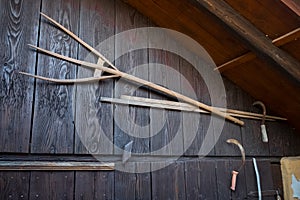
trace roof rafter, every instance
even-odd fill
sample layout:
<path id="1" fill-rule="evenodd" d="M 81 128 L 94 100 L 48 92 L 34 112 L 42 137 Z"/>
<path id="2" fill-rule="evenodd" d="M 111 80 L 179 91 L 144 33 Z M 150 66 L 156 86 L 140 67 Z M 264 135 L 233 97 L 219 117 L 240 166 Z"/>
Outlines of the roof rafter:
<path id="1" fill-rule="evenodd" d="M 299 0 L 281 0 L 281 2 L 282 2 L 288 7 L 295 13 L 299 16 L 300 16 L 300 4 Z"/>
<path id="2" fill-rule="evenodd" d="M 273 65 L 275 65 L 287 72 L 289 75 L 299 82 L 300 82 L 300 63 L 294 58 L 289 54 L 275 46 L 269 38 L 246 19 L 240 15 L 240 14 L 224 1 L 216 0 L 190 0 L 195 6 L 199 6 L 205 9 L 220 20 L 222 22 L 223 22 L 230 31 L 238 35 L 241 40 L 256 54 L 256 56 L 264 60 Z"/>
<path id="3" fill-rule="evenodd" d="M 221 73 L 229 69 L 240 66 L 242 64 L 250 61 L 257 57 L 255 55 L 253 52 L 249 52 L 245 54 L 244 54 L 229 61 L 215 68 L 215 70 L 219 70 Z M 299 38 L 300 38 L 300 28 L 298 28 L 280 37 L 273 40 L 272 43 L 277 46 L 279 47 L 284 45 Z"/>

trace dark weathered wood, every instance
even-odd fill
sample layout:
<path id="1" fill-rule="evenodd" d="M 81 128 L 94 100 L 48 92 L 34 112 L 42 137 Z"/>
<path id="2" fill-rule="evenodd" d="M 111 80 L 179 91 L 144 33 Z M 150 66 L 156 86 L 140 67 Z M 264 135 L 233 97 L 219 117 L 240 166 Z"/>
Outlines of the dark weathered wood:
<path id="1" fill-rule="evenodd" d="M 216 164 L 216 173 L 217 185 L 218 191 L 217 189 L 218 194 L 218 198 L 219 200 L 224 199 L 231 199 L 231 192 L 230 188 L 231 182 L 231 174 L 232 168 L 230 165 L 230 164 L 229 160 L 225 161 L 217 161 Z M 237 186 L 236 190 L 238 188 Z M 237 180 L 238 182 L 238 177 Z"/>
<path id="2" fill-rule="evenodd" d="M 115 174 L 115 186 L 114 191 L 115 189 L 115 194 L 114 198 L 117 199 L 151 199 L 151 182 L 150 173 L 146 172 L 147 173 L 129 173 L 120 171 L 116 171 Z M 137 172 L 138 172 L 138 168 L 142 168 L 144 164 L 145 165 L 149 165 L 151 164 L 140 163 L 142 164 L 136 163 L 126 163 L 125 169 L 126 167 L 128 171 Z"/>
<path id="3" fill-rule="evenodd" d="M 242 140 L 245 151 L 247 156 L 258 156 L 256 155 L 265 156 L 269 156 L 269 143 L 263 143 L 262 141 L 261 126 L 260 128 L 261 122 L 262 121 L 252 120 L 245 120 L 245 125 L 241 128 Z M 248 110 L 255 113 L 258 113 L 262 114 L 262 112 L 261 108 L 256 108 L 258 107 L 253 106 L 253 104 L 256 100 L 242 90 L 238 88 L 236 92 L 238 93 L 239 97 L 240 98 L 235 101 L 239 102 L 237 104 L 238 108 L 245 110 Z M 267 107 L 267 113 L 269 112 Z M 267 132 L 268 130 L 268 124 L 267 126 Z"/>
<path id="4" fill-rule="evenodd" d="M 269 146 L 270 156 L 284 156 L 284 136 L 285 138 L 288 134 L 286 133 L 289 132 L 289 127 L 287 123 L 279 122 L 269 122 L 271 123 L 266 123 L 267 130 L 269 141 Z"/>
<path id="5" fill-rule="evenodd" d="M 287 6 L 294 12 L 299 16 L 300 16 L 300 5 L 299 1 L 293 0 L 281 0 L 281 2 L 282 2 Z"/>
<path id="6" fill-rule="evenodd" d="M 33 123 L 32 141 L 31 152 L 36 153 L 73 153 L 74 124 L 74 120 L 74 101 L 73 103 L 74 87 L 71 85 L 59 85 L 37 81 Z M 78 46 L 74 40 L 63 32 L 61 31 L 44 20 L 41 21 L 39 46 L 44 48 L 66 56 L 75 57 L 77 56 L 77 48 Z M 74 32 L 78 33 L 79 4 L 78 0 L 72 1 L 43 1 L 42 12 L 46 13 Z M 45 55 L 39 54 L 38 59 L 37 74 L 64 79 L 75 77 L 76 69 L 76 65 Z"/>
<path id="7" fill-rule="evenodd" d="M 114 170 L 114 163 L 110 163 L 90 162 L 65 162 L 67 161 L 62 162 L 52 161 L 53 162 L 43 161 L 0 161 L 0 170 L 10 170 L 8 171 L 15 170 L 51 170 L 82 170 Z"/>
<path id="8" fill-rule="evenodd" d="M 273 187 L 275 190 L 279 190 L 280 195 L 282 196 L 283 194 L 283 184 L 281 171 L 280 164 L 278 163 L 271 163 L 271 169 L 273 181 Z"/>
<path id="9" fill-rule="evenodd" d="M 120 149 L 123 149 L 125 145 L 132 141 L 133 141 L 132 152 L 137 153 L 149 153 L 149 109 L 139 107 L 124 105 L 115 105 L 115 133 L 114 137 L 116 146 L 115 153 L 121 153 Z M 148 36 L 137 31 L 132 31 L 135 33 L 127 34 L 129 38 L 123 37 L 116 37 L 116 66 L 122 71 L 134 75 L 143 79 L 148 80 L 148 52 L 146 49 L 133 51 L 135 47 L 139 46 L 143 43 L 145 48 L 147 47 Z M 120 33 L 126 30 L 148 26 L 148 19 L 140 14 L 136 10 L 120 1 L 116 1 L 116 32 Z M 139 87 L 142 85 L 136 85 L 120 79 L 115 84 L 115 97 L 119 98 L 123 94 L 145 97 L 149 96 L 147 89 Z"/>
<path id="10" fill-rule="evenodd" d="M 235 155 L 236 156 L 240 156 L 241 154 L 240 150 L 235 146 L 231 144 L 226 143 L 226 140 L 232 138 L 237 140 L 242 144 L 243 144 L 241 136 L 241 130 L 240 126 L 230 123 L 227 121 L 225 121 L 224 127 L 221 134 L 218 139 L 215 135 L 215 139 L 217 142 L 215 148 L 216 155 L 223 155 L 231 156 Z M 236 86 L 226 79 L 224 79 L 224 83 L 226 91 L 226 93 L 227 107 L 230 108 L 235 109 L 239 109 L 241 102 L 241 97 L 239 89 Z"/>
<path id="11" fill-rule="evenodd" d="M 272 173 L 271 165 L 269 160 L 258 160 L 257 158 L 257 164 L 260 177 L 261 190 L 263 191 L 266 190 L 271 190 L 276 189 L 278 188 L 274 188 L 273 184 Z M 257 192 L 257 182 L 252 160 L 248 160 L 245 165 L 247 189 L 247 194 L 250 192 Z M 274 197 L 263 197 L 263 199 L 274 199 Z"/>
<path id="12" fill-rule="evenodd" d="M 91 153 L 104 154 L 112 154 L 113 150 L 113 114 L 112 105 L 105 103 L 101 103 L 99 100 L 101 96 L 112 97 L 113 95 L 113 80 L 106 80 L 96 83 L 81 84 L 76 86 L 76 117 L 75 126 L 76 130 L 75 141 L 75 152 L 81 154 Z M 113 62 L 114 57 L 114 41 L 112 40 L 106 43 L 101 43 L 113 35 L 115 31 L 115 1 L 105 0 L 96 1 L 92 0 L 80 1 L 81 6 L 80 15 L 80 19 L 81 25 L 79 37 L 91 46 L 95 48 L 107 58 Z M 85 47 L 80 46 L 79 51 L 79 58 L 90 62 L 97 63 L 97 58 L 88 51 Z M 78 77 L 80 78 L 93 76 L 94 71 L 83 67 L 78 68 Z"/>
<path id="13" fill-rule="evenodd" d="M 283 141 L 284 153 L 285 156 L 298 156 L 300 153 L 300 137 L 299 133 L 295 130 L 290 128 L 286 130 L 285 129 Z"/>
<path id="14" fill-rule="evenodd" d="M 95 172 L 75 172 L 75 183 L 74 192 L 75 190 L 74 196 L 75 194 L 74 199 L 78 200 L 83 199 L 95 199 L 94 193 L 95 191 L 95 184 L 94 186 L 95 178 Z"/>
<path id="15" fill-rule="evenodd" d="M 176 199 L 184 199 L 186 198 L 186 194 L 184 176 L 184 163 L 180 162 L 176 162 L 178 163 L 173 163 L 170 165 L 162 169 L 157 170 L 152 172 L 152 199 L 169 199 L 167 200 Z M 164 163 L 152 163 L 152 167 L 157 167 L 157 165 L 166 164 Z"/>
<path id="16" fill-rule="evenodd" d="M 217 161 L 216 164 L 216 170 L 218 194 L 218 199 L 243 199 L 246 195 L 246 188 L 245 171 L 244 167 L 240 170 L 238 175 L 237 176 L 235 192 L 230 189 L 231 184 L 232 170 L 238 170 L 241 165 L 241 160 L 224 160 L 222 161 Z"/>
<path id="17" fill-rule="evenodd" d="M 44 200 L 53 199 L 73 199 L 74 195 L 74 172 L 31 172 L 30 183 L 30 194 L 29 199 L 46 199 Z"/>
<path id="18" fill-rule="evenodd" d="M 94 174 L 95 180 L 94 186 L 95 192 L 95 199 L 114 199 L 114 172 L 95 172 L 95 176 Z"/>
<path id="19" fill-rule="evenodd" d="M 185 162 L 185 173 L 186 195 L 186 199 L 192 199 L 190 200 L 199 199 L 218 199 L 217 196 L 217 187 L 216 170 L 215 161 L 205 161 L 201 160 L 199 161 L 190 161 Z"/>
<path id="20" fill-rule="evenodd" d="M 40 5 L 41 1 L 37 0 L 21 1 L 11 1 L 1 0 L 0 17 L 1 30 L 0 31 L 0 50 L 0 108 L 0 152 L 29 152 L 29 146 L 32 111 L 32 106 L 34 87 L 34 80 L 19 75 L 14 71 L 20 70 L 35 74 L 36 54 L 28 50 L 27 43 L 37 44 L 38 38 L 39 16 Z"/>
<path id="21" fill-rule="evenodd" d="M 104 172 L 106 173 L 98 172 L 76 172 L 75 187 L 75 199 L 114 199 L 114 173 L 112 172 Z"/>
<path id="22" fill-rule="evenodd" d="M 266 36 L 247 20 L 243 17 L 229 5 L 225 1 L 211 0 L 207 0 L 203 1 L 197 0 L 192 0 L 196 2 L 193 4 L 200 6 L 204 8 L 213 15 L 217 17 L 221 21 L 230 29 L 241 38 L 241 40 L 255 52 L 257 56 L 265 60 L 281 69 L 281 70 L 286 72 L 297 81 L 300 81 L 300 63 L 294 58 L 287 53 L 275 46 Z"/>
<path id="23" fill-rule="evenodd" d="M 210 124 L 211 115 L 206 115 L 195 113 L 191 113 L 183 112 L 182 115 L 183 132 L 184 138 L 184 148 L 188 150 L 186 150 L 185 155 L 203 155 L 203 150 L 199 152 L 203 144 L 204 138 L 208 135 L 206 134 L 211 134 L 212 141 L 209 141 L 214 143 L 214 138 L 213 131 L 208 133 L 209 122 Z M 206 85 L 203 79 L 201 74 L 197 71 L 197 69 L 186 61 L 180 58 L 180 72 L 182 76 L 181 79 L 181 87 L 182 93 L 188 96 L 192 96 L 193 92 L 197 96 L 193 98 L 195 98 L 201 100 L 200 101 L 210 105 L 211 104 L 210 100 L 210 96 Z M 194 58 L 198 60 L 194 61 L 200 65 L 201 61 L 201 57 L 200 59 Z M 211 146 L 212 148 L 210 156 L 214 154 L 213 144 Z M 186 145 L 191 144 L 188 146 Z"/>
<path id="24" fill-rule="evenodd" d="M 150 132 L 153 136 L 150 142 L 151 147 L 151 151 L 153 154 L 176 155 L 182 154 L 183 150 L 183 143 L 182 120 L 182 116 L 181 112 L 177 111 L 165 110 L 154 109 L 150 109 L 151 122 L 150 127 Z M 174 73 L 174 70 L 179 71 L 179 57 L 176 55 L 169 52 L 157 49 L 149 49 L 149 63 L 153 63 L 150 68 L 149 77 L 150 81 L 155 83 L 166 87 L 175 91 L 181 91 L 180 78 L 179 74 Z M 166 97 L 160 93 L 150 92 L 150 98 L 159 99 L 166 99 Z M 178 139 L 173 140 L 177 135 Z M 178 100 L 172 98 L 169 100 Z M 166 66 L 171 68 L 166 68 Z"/>
<path id="25" fill-rule="evenodd" d="M 270 190 L 274 190 L 273 179 L 272 175 L 272 171 L 271 164 L 269 160 L 261 160 L 263 161 L 258 161 L 258 163 L 257 163 L 261 179 L 261 187 L 262 191 Z M 264 197 L 264 199 L 271 200 L 275 198 L 271 196 L 272 197 Z"/>
<path id="26" fill-rule="evenodd" d="M 1 170 L 0 175 L 0 199 L 29 199 L 29 188 L 30 172 L 2 172 Z"/>

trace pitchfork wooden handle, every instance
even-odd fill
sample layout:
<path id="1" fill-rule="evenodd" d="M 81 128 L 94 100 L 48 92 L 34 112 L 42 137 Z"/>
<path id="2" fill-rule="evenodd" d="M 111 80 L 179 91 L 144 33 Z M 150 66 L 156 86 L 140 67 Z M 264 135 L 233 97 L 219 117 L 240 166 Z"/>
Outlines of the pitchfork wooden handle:
<path id="1" fill-rule="evenodd" d="M 231 185 L 230 189 L 234 191 L 235 191 L 236 183 L 237 176 L 239 172 L 233 170 L 232 173 Z"/>

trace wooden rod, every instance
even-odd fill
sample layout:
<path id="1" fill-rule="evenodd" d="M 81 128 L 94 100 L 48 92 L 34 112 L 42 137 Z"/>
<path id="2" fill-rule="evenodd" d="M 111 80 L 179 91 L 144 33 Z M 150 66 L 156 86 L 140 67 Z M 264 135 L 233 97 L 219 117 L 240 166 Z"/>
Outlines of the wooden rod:
<path id="1" fill-rule="evenodd" d="M 6 171 L 17 170 L 48 170 L 52 171 L 53 170 L 57 171 L 76 170 L 82 171 L 83 170 L 114 170 L 116 164 L 112 163 L 88 162 L 69 162 L 63 161 L 65 162 L 51 161 L 0 161 L 0 170 Z"/>
<path id="2" fill-rule="evenodd" d="M 31 74 L 24 72 L 18 72 L 21 74 L 29 76 L 35 78 L 39 79 L 56 83 L 66 84 L 77 83 L 83 83 L 97 81 L 113 78 L 119 77 L 116 75 L 105 76 L 97 77 L 93 77 L 77 79 L 59 79 L 49 78 L 41 76 Z"/>
<path id="3" fill-rule="evenodd" d="M 122 95 L 121 98 L 123 99 L 139 101 L 152 103 L 168 105 L 179 106 L 186 108 L 190 110 L 196 109 L 198 108 L 192 105 L 180 102 L 169 101 L 163 100 L 152 99 L 139 97 L 124 95 Z M 225 112 L 229 114 L 236 114 L 240 115 L 256 117 L 261 119 L 264 116 L 261 114 L 248 112 L 230 109 L 225 108 L 213 107 L 216 109 L 220 110 L 221 112 Z M 273 120 L 283 120 L 283 121 L 287 120 L 286 118 L 278 117 L 274 116 L 266 115 L 266 119 Z"/>
<path id="4" fill-rule="evenodd" d="M 41 12 L 40 14 L 48 20 L 54 24 L 65 32 L 70 36 L 72 37 L 81 44 L 93 53 L 100 58 L 105 62 L 107 63 L 116 70 L 119 70 L 107 59 L 98 51 L 85 42 L 72 32 L 70 31 L 66 28 L 60 24 L 50 17 L 45 14 Z"/>
<path id="5" fill-rule="evenodd" d="M 85 61 L 79 60 L 58 54 L 38 47 L 31 45 L 29 45 L 33 48 L 57 58 L 61 59 L 81 65 L 89 67 L 95 69 L 103 70 L 103 71 L 116 75 L 133 82 L 138 83 L 140 84 L 159 91 L 186 102 L 201 108 L 210 112 L 214 114 L 224 118 L 240 125 L 244 125 L 244 122 L 227 114 L 215 109 L 212 107 L 197 101 L 181 94 L 177 92 L 171 90 L 164 87 L 151 82 L 120 71 L 110 68 L 91 63 Z"/>
<path id="6" fill-rule="evenodd" d="M 198 108 L 192 105 L 180 102 L 178 102 L 163 100 L 154 99 L 139 97 L 124 95 L 123 96 L 122 94 L 121 99 L 132 100 L 139 102 L 144 102 L 158 104 L 167 105 L 171 105 L 175 107 L 182 107 L 182 108 L 187 110 L 188 111 L 197 110 Z M 261 119 L 265 116 L 261 114 L 248 112 L 230 109 L 225 108 L 213 107 L 216 109 L 220 110 L 221 112 L 225 112 L 233 116 L 232 114 L 235 114 L 243 116 L 255 117 Z M 274 116 L 266 115 L 266 119 L 271 120 L 280 120 L 284 121 L 288 119 L 280 117 L 278 117 Z"/>
<path id="7" fill-rule="evenodd" d="M 227 62 L 215 68 L 214 70 L 219 70 L 221 73 L 229 69 L 233 68 L 242 64 L 250 61 L 256 58 L 256 56 L 253 52 L 249 52 L 245 54 Z M 298 28 L 284 35 L 273 40 L 272 43 L 278 47 L 282 46 L 298 38 L 300 38 L 300 28 Z"/>
<path id="8" fill-rule="evenodd" d="M 138 106 L 156 108 L 161 109 L 165 109 L 181 111 L 192 112 L 207 114 L 209 114 L 209 112 L 198 108 L 193 106 L 191 107 L 190 108 L 190 104 L 183 103 L 178 103 L 182 105 L 177 105 L 173 104 L 178 102 L 169 101 L 163 100 L 157 100 L 159 101 L 163 101 L 159 103 L 151 102 L 147 102 L 139 101 L 128 99 L 121 99 L 105 97 L 101 97 L 100 101 L 103 102 L 115 103 L 116 104 L 131 105 Z M 232 113 L 231 116 L 249 119 L 261 120 L 262 119 L 261 117 L 257 117 L 239 114 L 236 114 Z M 265 119 L 269 121 L 275 121 L 272 119 Z"/>

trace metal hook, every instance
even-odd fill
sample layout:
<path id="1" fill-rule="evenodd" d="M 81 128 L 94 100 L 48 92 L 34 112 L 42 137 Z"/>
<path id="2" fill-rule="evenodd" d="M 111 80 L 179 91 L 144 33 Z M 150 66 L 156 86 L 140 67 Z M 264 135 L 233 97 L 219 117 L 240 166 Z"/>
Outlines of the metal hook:
<path id="1" fill-rule="evenodd" d="M 261 128 L 262 140 L 263 142 L 267 143 L 268 141 L 268 137 L 265 124 L 266 112 L 266 108 L 264 104 L 264 103 L 261 102 L 261 101 L 257 101 L 253 103 L 253 106 L 258 105 L 262 107 L 263 113 Z"/>

